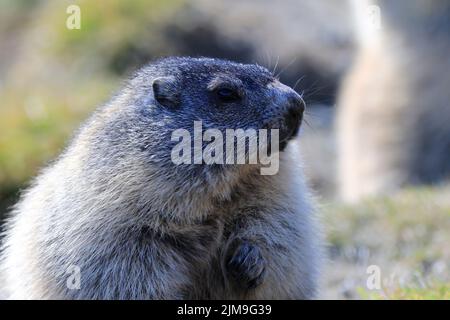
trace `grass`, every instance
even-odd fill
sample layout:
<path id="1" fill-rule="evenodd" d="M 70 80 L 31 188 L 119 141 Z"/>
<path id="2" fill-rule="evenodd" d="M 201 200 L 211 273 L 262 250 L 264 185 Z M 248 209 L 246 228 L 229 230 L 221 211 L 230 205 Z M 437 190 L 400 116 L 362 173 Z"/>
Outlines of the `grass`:
<path id="1" fill-rule="evenodd" d="M 409 287 L 404 288 L 398 287 L 392 289 L 374 293 L 362 288 L 358 290 L 360 297 L 364 299 L 381 300 L 387 300 L 385 299 L 394 300 L 450 300 L 450 285 L 443 283 L 434 283 L 430 284 L 423 288 L 417 287 L 413 288 Z"/>
<path id="2" fill-rule="evenodd" d="M 327 268 L 326 296 L 336 298 L 351 298 L 416 299 L 449 298 L 450 270 L 450 215 L 450 188 L 446 187 L 407 189 L 392 196 L 367 200 L 357 206 L 349 206 L 337 204 L 330 204 L 325 207 L 323 219 L 325 224 L 330 256 Z M 381 289 L 373 291 L 368 289 L 366 283 L 369 276 L 367 268 L 372 265 L 378 266 L 381 274 Z"/>

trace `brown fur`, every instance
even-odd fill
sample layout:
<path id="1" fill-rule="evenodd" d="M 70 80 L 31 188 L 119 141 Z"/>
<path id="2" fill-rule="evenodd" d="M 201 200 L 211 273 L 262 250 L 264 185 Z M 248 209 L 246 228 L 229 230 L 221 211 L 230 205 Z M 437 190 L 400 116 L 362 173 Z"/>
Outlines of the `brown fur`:
<path id="1" fill-rule="evenodd" d="M 364 26 L 358 25 L 361 40 L 360 47 L 353 66 L 344 83 L 339 97 L 337 123 L 339 162 L 339 175 L 340 193 L 345 200 L 354 201 L 366 196 L 388 193 L 406 185 L 428 183 L 437 183 L 450 175 L 450 86 L 450 65 L 448 55 L 450 48 L 450 5 L 445 1 L 426 2 L 422 1 L 377 1 L 381 15 L 381 29 L 364 31 Z M 357 15 L 365 15 L 364 6 L 357 6 Z"/>

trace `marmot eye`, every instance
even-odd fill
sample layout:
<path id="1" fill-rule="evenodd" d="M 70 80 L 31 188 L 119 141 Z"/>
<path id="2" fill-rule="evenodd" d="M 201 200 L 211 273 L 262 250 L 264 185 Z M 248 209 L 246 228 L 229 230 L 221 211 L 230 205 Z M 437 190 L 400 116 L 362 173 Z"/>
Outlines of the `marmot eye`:
<path id="1" fill-rule="evenodd" d="M 234 90 L 227 88 L 221 88 L 217 90 L 216 93 L 219 99 L 224 102 L 233 102 L 239 100 L 240 98 L 239 94 Z"/>

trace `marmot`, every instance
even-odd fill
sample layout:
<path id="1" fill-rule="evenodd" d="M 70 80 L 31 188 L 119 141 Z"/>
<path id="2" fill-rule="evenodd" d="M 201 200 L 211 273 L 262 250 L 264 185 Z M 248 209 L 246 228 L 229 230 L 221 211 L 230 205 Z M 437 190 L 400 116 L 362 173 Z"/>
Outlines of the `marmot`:
<path id="1" fill-rule="evenodd" d="M 290 124 L 279 132 L 289 141 L 298 130 L 304 106 L 303 100 L 294 90 L 281 84 L 266 68 L 216 59 L 180 57 L 162 59 L 142 68 L 108 104 L 98 109 L 80 129 L 68 147 L 58 159 L 41 173 L 16 206 L 7 225 L 1 265 L 5 291 L 9 298 L 49 299 L 223 299 L 245 298 L 258 299 L 307 299 L 316 297 L 321 247 L 310 196 L 299 169 L 299 157 L 289 143 L 280 155 L 279 173 L 273 175 L 261 175 L 257 165 L 175 165 L 171 160 L 171 132 L 179 128 L 191 131 L 194 120 L 202 120 L 205 127 L 219 128 L 263 128 L 274 122 Z M 79 269 L 79 286 L 74 288 L 66 284 L 75 267 Z"/>
<path id="2" fill-rule="evenodd" d="M 340 192 L 344 200 L 356 201 L 365 196 L 387 194 L 406 185 L 439 183 L 450 176 L 450 64 L 448 55 L 450 47 L 450 4 L 447 0 L 425 1 L 418 0 L 410 1 L 366 1 L 354 0 L 360 44 L 354 65 L 343 85 L 338 104 L 337 129 L 339 160 L 339 178 Z"/>

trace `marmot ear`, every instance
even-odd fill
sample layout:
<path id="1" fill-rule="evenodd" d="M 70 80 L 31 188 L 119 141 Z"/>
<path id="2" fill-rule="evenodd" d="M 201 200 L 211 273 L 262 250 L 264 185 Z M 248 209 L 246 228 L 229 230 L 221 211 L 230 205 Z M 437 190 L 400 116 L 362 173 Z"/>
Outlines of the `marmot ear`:
<path id="1" fill-rule="evenodd" d="M 177 107 L 180 103 L 179 91 L 177 85 L 175 77 L 159 77 L 154 80 L 152 85 L 155 99 L 158 103 L 166 107 L 173 108 Z"/>

